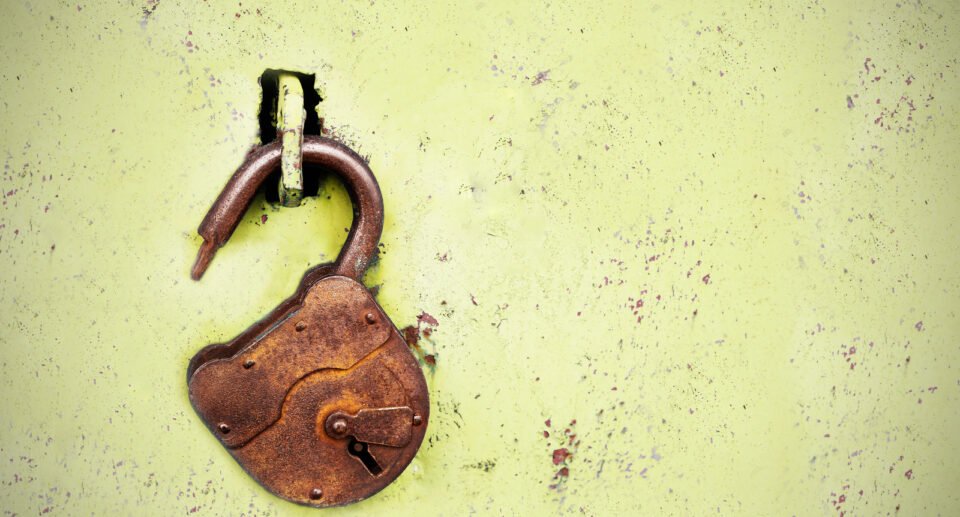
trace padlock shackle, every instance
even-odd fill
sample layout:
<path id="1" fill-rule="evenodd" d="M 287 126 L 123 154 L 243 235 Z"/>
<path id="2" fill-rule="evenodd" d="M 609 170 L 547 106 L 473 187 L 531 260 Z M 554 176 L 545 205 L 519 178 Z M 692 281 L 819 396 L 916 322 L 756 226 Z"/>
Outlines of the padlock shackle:
<path id="1" fill-rule="evenodd" d="M 321 166 L 340 177 L 353 203 L 354 216 L 351 229 L 335 263 L 335 274 L 359 280 L 376 254 L 383 226 L 383 200 L 377 181 L 364 160 L 348 147 L 328 138 L 307 135 L 303 137 L 303 162 Z M 217 250 L 225 244 L 236 228 L 261 184 L 280 164 L 281 146 L 279 141 L 273 141 L 252 151 L 227 183 L 201 223 L 198 232 L 204 239 L 191 273 L 193 279 L 198 280 L 207 268 Z"/>

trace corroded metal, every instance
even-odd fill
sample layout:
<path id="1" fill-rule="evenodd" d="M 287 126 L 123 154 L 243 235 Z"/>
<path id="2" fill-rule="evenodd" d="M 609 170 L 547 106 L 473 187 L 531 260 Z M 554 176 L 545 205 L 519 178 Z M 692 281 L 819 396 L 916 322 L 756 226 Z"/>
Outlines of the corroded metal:
<path id="1" fill-rule="evenodd" d="M 403 447 L 410 441 L 412 434 L 412 427 L 416 425 L 416 412 L 408 406 L 375 409 L 361 409 L 354 416 L 340 411 L 331 414 L 327 419 L 324 427 L 327 434 L 332 437 L 342 439 L 350 436 L 361 442 L 396 447 Z"/>
<path id="2" fill-rule="evenodd" d="M 429 401 L 424 377 L 400 333 L 359 280 L 375 253 L 382 226 L 382 199 L 374 177 L 362 159 L 345 146 L 321 137 L 306 137 L 303 148 L 305 161 L 325 165 L 342 177 L 356 208 L 352 230 L 336 262 L 317 266 L 306 273 L 296 292 L 260 321 L 229 343 L 207 346 L 195 355 L 187 369 L 190 398 L 199 416 L 246 471 L 272 493 L 294 502 L 319 507 L 349 504 L 373 495 L 395 479 L 413 459 L 423 439 L 429 414 Z M 278 165 L 281 145 L 272 142 L 255 150 L 227 184 L 198 229 L 204 240 L 192 276 L 200 278 L 216 250 L 228 240 L 261 181 Z"/>
<path id="3" fill-rule="evenodd" d="M 381 194 L 375 177 L 360 157 L 346 146 L 326 138 L 308 135 L 303 138 L 303 158 L 305 162 L 322 166 L 336 172 L 343 181 L 354 203 L 354 218 L 351 230 L 334 266 L 334 273 L 354 278 L 360 277 L 376 254 L 383 223 L 383 207 Z M 205 239 L 192 270 L 192 277 L 197 280 L 201 277 L 218 249 L 224 245 L 232 234 L 254 196 L 259 186 L 280 162 L 281 144 L 275 141 L 255 149 L 231 178 L 206 215 L 197 232 Z"/>

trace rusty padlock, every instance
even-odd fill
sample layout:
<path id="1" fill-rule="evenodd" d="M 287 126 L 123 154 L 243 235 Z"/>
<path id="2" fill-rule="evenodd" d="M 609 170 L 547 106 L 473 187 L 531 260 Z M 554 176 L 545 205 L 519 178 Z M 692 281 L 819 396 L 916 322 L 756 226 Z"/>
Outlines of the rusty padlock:
<path id="1" fill-rule="evenodd" d="M 338 506 L 362 500 L 384 488 L 408 466 L 423 440 L 430 411 L 425 377 L 401 335 L 359 279 L 375 256 L 383 224 L 383 205 L 378 183 L 364 161 L 348 147 L 326 138 L 307 136 L 303 142 L 303 160 L 323 167 L 340 176 L 355 206 L 352 227 L 336 262 L 313 267 L 304 276 L 296 292 L 266 316 L 230 342 L 206 346 L 191 359 L 187 374 L 190 399 L 197 413 L 237 461 L 256 480 L 274 494 L 294 502 L 317 507 Z M 198 229 L 204 240 L 191 275 L 197 280 L 203 274 L 217 249 L 229 239 L 261 183 L 279 165 L 281 149 L 278 141 L 257 148 L 229 181 Z"/>

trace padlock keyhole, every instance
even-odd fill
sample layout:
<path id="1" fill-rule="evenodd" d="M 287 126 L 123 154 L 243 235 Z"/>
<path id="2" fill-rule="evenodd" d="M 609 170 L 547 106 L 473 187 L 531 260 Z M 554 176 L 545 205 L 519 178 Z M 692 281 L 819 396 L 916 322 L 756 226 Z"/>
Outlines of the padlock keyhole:
<path id="1" fill-rule="evenodd" d="M 347 450 L 349 454 L 359 459 L 367 470 L 373 475 L 377 476 L 382 473 L 383 470 L 377 462 L 375 458 L 369 452 L 367 443 L 357 441 L 356 439 L 351 439 L 347 447 Z"/>

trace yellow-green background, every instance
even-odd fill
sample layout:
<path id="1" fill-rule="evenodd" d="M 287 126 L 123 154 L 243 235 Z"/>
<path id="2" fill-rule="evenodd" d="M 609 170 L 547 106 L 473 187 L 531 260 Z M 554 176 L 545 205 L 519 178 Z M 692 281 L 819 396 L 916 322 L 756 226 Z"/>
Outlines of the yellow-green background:
<path id="1" fill-rule="evenodd" d="M 505 514 L 957 515 L 960 511 L 960 324 L 958 204 L 960 200 L 960 4 L 953 2 L 587 2 L 197 2 L 161 0 L 63 3 L 5 0 L 0 8 L 0 138 L 3 166 L 0 182 L 0 505 L 5 515 L 315 514 L 269 495 L 244 474 L 190 409 L 185 385 L 186 362 L 201 346 L 231 338 L 290 294 L 307 266 L 334 257 L 350 220 L 349 201 L 335 182 L 300 208 L 281 210 L 258 200 L 201 283 L 189 280 L 198 222 L 257 136 L 258 77 L 267 67 L 317 73 L 328 128 L 370 160 L 386 199 L 385 254 L 366 280 L 400 328 L 426 310 L 440 322 L 426 347 L 438 360 L 428 374 L 433 410 L 427 440 L 413 464 L 395 483 L 371 500 L 327 514 L 438 515 Z M 569 478 L 558 483 L 552 455 L 573 419 Z"/>

